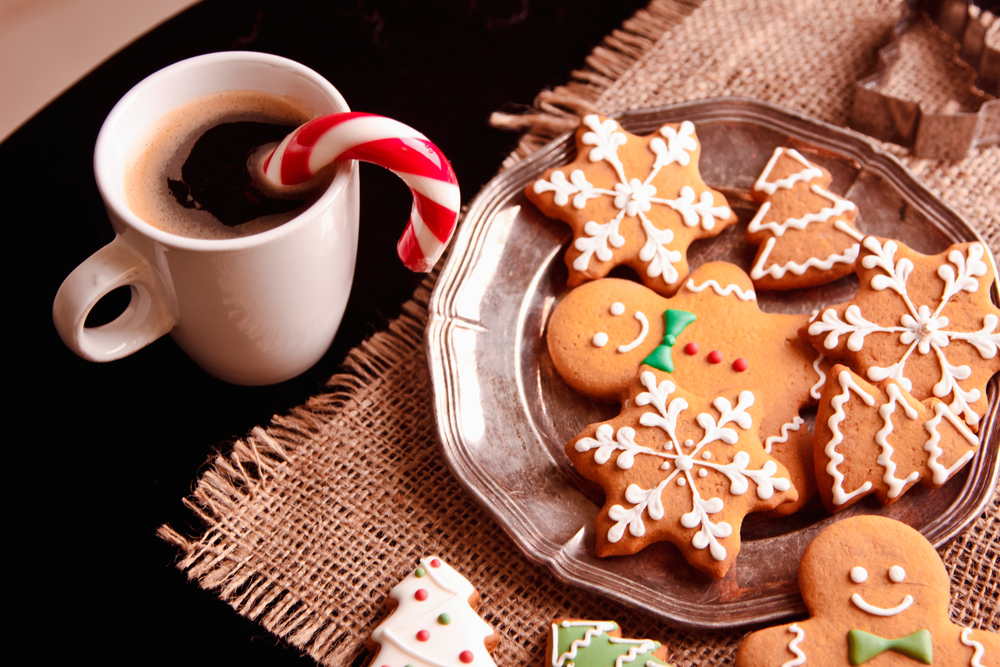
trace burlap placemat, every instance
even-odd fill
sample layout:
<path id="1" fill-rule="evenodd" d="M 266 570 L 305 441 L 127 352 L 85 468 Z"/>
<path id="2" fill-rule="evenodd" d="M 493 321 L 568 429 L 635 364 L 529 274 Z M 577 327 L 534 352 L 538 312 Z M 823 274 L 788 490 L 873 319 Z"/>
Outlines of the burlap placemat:
<path id="1" fill-rule="evenodd" d="M 431 279 L 427 280 L 391 327 L 355 349 L 323 394 L 236 443 L 228 455 L 217 458 L 186 503 L 205 523 L 204 533 L 188 538 L 165 526 L 159 534 L 181 548 L 179 567 L 201 586 L 214 591 L 234 608 L 325 665 L 365 664 L 364 641 L 383 616 L 386 595 L 422 555 L 436 552 L 469 578 L 482 594 L 479 611 L 503 638 L 494 655 L 498 665 L 542 664 L 547 623 L 554 617 L 616 618 L 629 636 L 659 638 L 669 645 L 675 665 L 730 665 L 741 635 L 672 629 L 653 617 L 568 588 L 524 559 L 501 530 L 465 493 L 441 459 L 429 397 L 430 385 L 422 344 Z M 874 67 L 875 54 L 900 11 L 900 3 L 869 0 L 821 0 L 760 3 L 754 0 L 657 0 L 608 37 L 566 87 L 539 95 L 536 114 L 494 117 L 495 124 L 530 129 L 508 165 L 575 124 L 579 111 L 613 111 L 721 95 L 739 95 L 768 100 L 840 125 L 846 120 L 854 80 Z M 956 623 L 998 631 L 1000 503 L 995 495 L 985 514 L 941 553 L 952 578 L 952 618 Z M 903 159 L 931 188 L 977 226 L 997 253 L 1000 149 L 990 147 L 954 164 Z M 892 81 L 896 95 L 927 94 L 900 76 Z M 927 80 L 920 68 L 959 65 L 911 61 L 918 82 Z M 941 37 L 929 26 L 923 38 L 939 49 Z"/>

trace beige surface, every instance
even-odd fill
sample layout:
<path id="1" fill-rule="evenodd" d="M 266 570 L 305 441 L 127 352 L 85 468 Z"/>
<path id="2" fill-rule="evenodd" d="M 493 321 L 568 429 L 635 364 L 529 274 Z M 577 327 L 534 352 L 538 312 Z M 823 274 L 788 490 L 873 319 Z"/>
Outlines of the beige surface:
<path id="1" fill-rule="evenodd" d="M 655 618 L 565 586 L 521 556 L 500 528 L 470 499 L 444 463 L 437 447 L 427 367 L 422 348 L 428 281 L 397 321 L 349 354 L 344 373 L 333 378 L 329 390 L 239 442 L 200 479 L 188 504 L 207 526 L 200 535 L 183 536 L 165 526 L 159 534 L 180 548 L 179 566 L 203 587 L 325 665 L 364 664 L 366 637 L 385 615 L 386 594 L 413 569 L 417 557 L 436 552 L 464 575 L 482 592 L 479 612 L 502 637 L 494 656 L 498 665 L 542 665 L 547 625 L 555 616 L 618 620 L 625 635 L 664 640 L 676 666 L 732 664 L 741 633 L 712 633 L 669 628 Z M 576 124 L 579 111 L 611 111 L 719 95 L 742 95 L 771 101 L 840 124 L 850 107 L 853 80 L 874 66 L 874 55 L 903 3 L 889 0 L 773 0 L 763 6 L 756 0 L 653 0 L 649 9 L 611 35 L 565 89 L 544 93 L 533 116 L 497 119 L 533 130 L 522 144 L 521 157 L 535 149 L 549 136 Z M 1000 507 L 996 494 L 986 512 L 961 536 L 941 551 L 951 579 L 951 616 L 953 623 L 998 631 Z M 907 161 L 926 183 L 971 220 L 997 246 L 999 148 L 988 148 L 957 164 Z"/>
<path id="2" fill-rule="evenodd" d="M 64 90 L 115 52 L 152 28 L 198 0 L 0 0 L 0 100 L 0 141 L 7 136 Z"/>

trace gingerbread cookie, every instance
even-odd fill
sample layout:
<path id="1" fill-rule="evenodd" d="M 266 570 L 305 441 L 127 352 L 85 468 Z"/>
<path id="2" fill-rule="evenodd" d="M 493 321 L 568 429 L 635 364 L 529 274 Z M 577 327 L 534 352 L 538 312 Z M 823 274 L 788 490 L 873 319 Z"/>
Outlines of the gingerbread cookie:
<path id="1" fill-rule="evenodd" d="M 421 558 L 417 569 L 391 590 L 389 601 L 390 614 L 371 634 L 370 647 L 376 654 L 370 665 L 374 667 L 455 667 L 495 665 L 488 652 L 496 646 L 500 638 L 488 624 L 474 612 L 479 596 L 473 585 L 438 557 Z"/>
<path id="2" fill-rule="evenodd" d="M 981 243 L 957 244 L 937 256 L 924 256 L 895 241 L 866 236 L 856 267 L 861 289 L 850 302 L 824 310 L 802 333 L 820 352 L 838 359 L 874 383 L 891 377 L 919 401 L 934 397 L 947 401 L 953 413 L 961 417 L 975 430 L 987 407 L 986 384 L 1000 366 L 998 353 L 1000 312 L 992 302 L 990 289 L 995 277 L 992 260 Z"/>
<path id="3" fill-rule="evenodd" d="M 762 630 L 748 635 L 737 653 L 736 667 L 759 667 L 780 666 L 842 667 L 864 665 L 871 667 L 902 667 L 928 663 L 938 667 L 984 667 L 1000 660 L 1000 635 L 955 625 L 949 621 L 949 577 L 936 551 L 922 535 L 904 524 L 878 516 L 855 516 L 836 523 L 820 533 L 806 549 L 799 570 L 799 586 L 810 616 L 808 620 Z"/>
<path id="4" fill-rule="evenodd" d="M 631 665 L 650 667 L 663 666 L 669 667 L 666 647 L 653 640 L 622 638 L 618 624 L 612 621 L 591 621 L 579 619 L 560 619 L 554 620 L 550 626 L 545 665 L 549 667 L 621 667 Z"/>
<path id="5" fill-rule="evenodd" d="M 694 395 L 644 369 L 629 387 L 629 397 L 622 413 L 615 419 L 592 425 L 566 445 L 566 452 L 580 474 L 604 487 L 606 501 L 596 520 L 598 557 L 632 554 L 652 543 L 666 540 L 676 545 L 691 565 L 717 578 L 723 577 L 739 553 L 742 518 L 749 512 L 770 510 L 797 497 L 786 468 L 765 452 L 757 434 L 762 411 L 758 392 L 739 390 L 708 398 Z"/>
<path id="6" fill-rule="evenodd" d="M 766 450 L 787 467 L 799 495 L 798 501 L 775 510 L 782 514 L 794 512 L 812 496 L 815 490 L 812 457 L 812 436 L 799 415 L 800 409 L 818 401 L 824 370 L 814 349 L 797 335 L 809 316 L 764 313 L 759 309 L 751 280 L 739 267 L 721 261 L 701 266 L 692 273 L 675 296 L 666 299 L 633 282 L 608 278 L 575 288 L 559 303 L 548 323 L 547 344 L 556 370 L 572 388 L 587 396 L 601 401 L 618 401 L 643 364 L 661 379 L 669 379 L 685 390 L 701 396 L 729 395 L 744 388 L 755 392 L 764 411 L 759 434 Z"/>
<path id="7" fill-rule="evenodd" d="M 632 266 L 646 285 L 661 294 L 671 294 L 679 288 L 688 271 L 685 249 L 695 239 L 715 236 L 737 220 L 722 194 L 712 190 L 703 182 L 698 170 L 700 150 L 692 123 L 668 124 L 652 135 L 641 137 L 623 131 L 616 121 L 594 115 L 583 116 L 576 137 L 578 158 L 567 166 L 545 172 L 544 176 L 526 188 L 526 195 L 544 214 L 567 222 L 573 229 L 573 241 L 566 255 L 570 287 L 604 276 L 617 265 Z"/>
<path id="8" fill-rule="evenodd" d="M 756 286 L 761 289 L 791 289 L 822 284 L 852 273 L 863 235 L 853 226 L 858 210 L 853 203 L 827 191 L 832 179 L 828 171 L 809 162 L 796 150 L 778 147 L 751 190 L 751 196 L 762 205 L 748 227 L 745 238 L 748 243 L 760 246 L 750 274 Z"/>
<path id="9" fill-rule="evenodd" d="M 833 368 L 818 409 L 815 439 L 816 476 L 822 500 L 830 512 L 842 510 L 867 495 L 875 493 L 882 504 L 891 504 L 918 480 L 930 488 L 940 487 L 973 457 L 979 444 L 977 436 L 943 403 L 935 397 L 920 403 L 895 381 L 888 378 L 873 386 L 842 365 Z"/>

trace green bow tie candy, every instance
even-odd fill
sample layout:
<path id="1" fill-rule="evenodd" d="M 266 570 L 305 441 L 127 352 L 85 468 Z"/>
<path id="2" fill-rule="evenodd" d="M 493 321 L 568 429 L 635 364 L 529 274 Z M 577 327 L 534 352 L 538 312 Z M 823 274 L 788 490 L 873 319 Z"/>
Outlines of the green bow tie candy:
<path id="1" fill-rule="evenodd" d="M 860 630 L 853 629 L 848 632 L 849 648 L 849 657 L 851 665 L 858 666 L 888 650 L 894 651 L 906 656 L 927 664 L 932 664 L 932 641 L 930 632 L 925 629 L 920 630 L 900 639 L 889 640 Z"/>
<path id="2" fill-rule="evenodd" d="M 696 316 L 690 312 L 674 309 L 667 309 L 664 314 L 666 332 L 661 344 L 641 362 L 665 372 L 672 373 L 674 369 L 670 350 L 676 342 L 676 338 L 683 332 L 685 328 L 696 320 Z"/>

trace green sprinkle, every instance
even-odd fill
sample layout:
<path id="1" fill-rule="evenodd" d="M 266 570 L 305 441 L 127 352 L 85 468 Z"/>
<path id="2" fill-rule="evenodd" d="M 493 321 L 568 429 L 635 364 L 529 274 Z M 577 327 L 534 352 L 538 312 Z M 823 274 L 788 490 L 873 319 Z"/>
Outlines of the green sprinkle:
<path id="1" fill-rule="evenodd" d="M 437 620 L 439 624 L 443 625 L 447 625 L 451 623 L 451 619 L 450 615 L 446 613 L 442 613 Z"/>
<path id="2" fill-rule="evenodd" d="M 426 575 L 426 571 L 422 568 L 417 568 L 415 572 L 416 577 L 421 578 L 425 576 Z"/>

